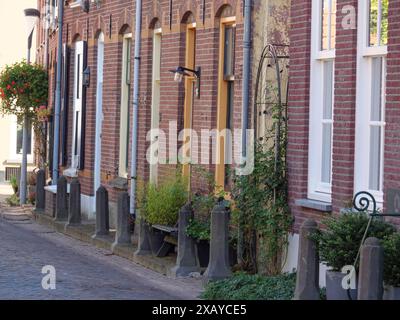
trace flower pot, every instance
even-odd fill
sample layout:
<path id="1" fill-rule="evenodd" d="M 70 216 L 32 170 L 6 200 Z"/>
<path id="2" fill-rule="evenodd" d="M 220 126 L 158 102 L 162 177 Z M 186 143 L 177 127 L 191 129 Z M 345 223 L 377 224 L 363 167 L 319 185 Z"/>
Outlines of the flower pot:
<path id="1" fill-rule="evenodd" d="M 400 287 L 386 286 L 385 287 L 385 288 L 383 296 L 383 300 L 400 300 Z"/>
<path id="2" fill-rule="evenodd" d="M 150 244 L 152 252 L 155 256 L 157 254 L 163 244 L 165 236 L 165 235 L 162 231 L 154 229 L 155 228 L 150 228 L 149 232 Z"/>
<path id="3" fill-rule="evenodd" d="M 327 300 L 350 300 L 348 295 L 348 291 L 342 288 L 342 281 L 345 275 L 344 273 L 332 271 L 327 271 L 326 274 L 326 294 Z M 354 289 L 350 290 L 350 295 L 352 300 L 357 300 L 357 289 Z"/>
<path id="4" fill-rule="evenodd" d="M 208 240 L 197 240 L 196 242 L 197 254 L 199 262 L 201 268 L 207 268 L 209 263 L 210 251 L 210 245 Z"/>

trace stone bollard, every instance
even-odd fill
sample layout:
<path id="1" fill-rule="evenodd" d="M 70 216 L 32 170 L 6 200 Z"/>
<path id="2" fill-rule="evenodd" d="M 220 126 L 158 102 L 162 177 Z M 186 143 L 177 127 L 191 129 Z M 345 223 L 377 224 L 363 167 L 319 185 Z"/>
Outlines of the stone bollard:
<path id="1" fill-rule="evenodd" d="M 68 211 L 67 190 L 67 179 L 63 176 L 61 176 L 58 180 L 57 185 L 56 204 L 56 208 L 55 221 L 67 221 L 68 217 Z"/>
<path id="2" fill-rule="evenodd" d="M 43 212 L 45 209 L 45 189 L 44 191 L 45 183 L 45 171 L 41 169 L 37 172 L 36 181 L 36 188 L 35 203 L 36 205 L 35 212 Z"/>
<path id="3" fill-rule="evenodd" d="M 297 271 L 296 286 L 294 300 L 320 300 L 319 279 L 319 261 L 317 244 L 314 240 L 310 239 L 310 236 L 317 231 L 317 223 L 311 219 L 307 219 L 300 228 L 299 241 L 299 247 Z"/>
<path id="4" fill-rule="evenodd" d="M 96 192 L 96 230 L 93 238 L 104 236 L 109 234 L 109 212 L 108 191 L 104 186 L 100 186 Z"/>
<path id="5" fill-rule="evenodd" d="M 230 277 L 232 273 L 230 268 L 229 255 L 229 221 L 230 211 L 226 209 L 226 208 L 221 200 L 214 208 L 211 215 L 211 229 L 210 252 L 210 258 L 208 267 L 204 274 L 204 283 L 208 283 L 210 281 L 214 281 L 224 279 Z"/>
<path id="6" fill-rule="evenodd" d="M 135 251 L 135 255 L 139 256 L 146 255 L 151 255 L 152 253 L 150 241 L 150 237 L 149 232 L 150 232 L 149 227 L 145 221 L 144 219 L 140 218 L 139 230 L 138 243 L 138 248 L 136 252 Z"/>
<path id="7" fill-rule="evenodd" d="M 182 207 L 179 213 L 178 232 L 178 253 L 176 265 L 171 271 L 173 276 L 178 277 L 184 277 L 189 275 L 194 272 L 200 272 L 199 264 L 197 260 L 194 240 L 190 237 L 186 235 L 186 230 L 188 225 L 190 221 L 194 216 L 192 208 L 190 203 L 188 203 Z"/>
<path id="8" fill-rule="evenodd" d="M 81 222 L 81 187 L 79 182 L 76 178 L 71 182 L 70 186 L 69 205 L 69 209 L 68 224 L 66 225 L 79 225 Z"/>
<path id="9" fill-rule="evenodd" d="M 383 250 L 378 239 L 373 237 L 367 239 L 361 249 L 360 263 L 360 267 L 358 279 L 358 300 L 382 300 L 383 294 Z"/>
<path id="10" fill-rule="evenodd" d="M 112 252 L 116 246 L 124 246 L 131 245 L 131 235 L 129 223 L 129 196 L 127 192 L 124 192 L 119 195 L 118 201 L 117 222 L 117 228 L 116 232 L 115 241 L 112 246 Z"/>

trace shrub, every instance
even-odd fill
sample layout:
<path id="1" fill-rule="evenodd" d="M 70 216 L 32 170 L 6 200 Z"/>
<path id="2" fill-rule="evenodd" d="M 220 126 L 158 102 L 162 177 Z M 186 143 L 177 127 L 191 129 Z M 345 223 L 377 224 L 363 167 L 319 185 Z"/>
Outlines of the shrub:
<path id="1" fill-rule="evenodd" d="M 11 196 L 5 200 L 7 204 L 13 207 L 18 206 L 20 205 L 20 201 L 17 195 L 15 194 Z"/>
<path id="2" fill-rule="evenodd" d="M 362 239 L 368 224 L 369 218 L 365 212 L 356 213 L 352 212 L 342 214 L 338 217 L 333 217 L 325 220 L 324 223 L 326 230 L 314 234 L 313 238 L 319 242 L 319 248 L 320 260 L 325 263 L 335 271 L 340 271 L 345 265 L 353 265 L 360 247 Z M 375 218 L 371 224 L 366 237 L 374 237 L 381 239 L 395 232 L 395 228 L 390 224 Z M 358 269 L 358 263 L 355 267 Z"/>
<path id="3" fill-rule="evenodd" d="M 187 186 L 182 178 L 178 176 L 175 178 L 157 186 L 150 184 L 146 189 L 145 202 L 143 206 L 144 216 L 145 221 L 152 225 L 155 224 L 159 224 L 171 226 L 175 225 L 178 219 L 179 210 L 187 202 Z"/>
<path id="4" fill-rule="evenodd" d="M 191 219 L 188 226 L 186 230 L 186 234 L 190 237 L 197 240 L 210 240 L 210 220 L 203 222 L 199 220 L 195 219 Z"/>
<path id="5" fill-rule="evenodd" d="M 13 189 L 15 195 L 16 193 L 17 195 L 18 189 L 18 185 L 17 178 L 14 176 L 13 175 L 10 179 L 10 183 Z"/>
<path id="6" fill-rule="evenodd" d="M 384 250 L 384 281 L 386 285 L 390 285 L 396 287 L 400 287 L 400 233 L 395 233 L 383 239 L 382 243 Z"/>
<path id="7" fill-rule="evenodd" d="M 224 280 L 209 283 L 206 287 L 205 291 L 202 295 L 202 298 L 208 300 L 291 300 L 294 296 L 296 277 L 294 273 L 290 274 L 286 274 L 270 277 L 258 275 L 251 275 L 239 272 L 232 277 Z"/>

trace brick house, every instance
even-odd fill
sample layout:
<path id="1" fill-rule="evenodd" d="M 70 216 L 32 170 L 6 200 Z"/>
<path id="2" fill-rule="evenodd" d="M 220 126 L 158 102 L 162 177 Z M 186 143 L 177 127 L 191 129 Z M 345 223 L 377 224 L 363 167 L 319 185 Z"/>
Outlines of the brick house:
<path id="1" fill-rule="evenodd" d="M 88 1 L 90 10 L 83 10 L 84 1 L 65 1 L 63 31 L 63 62 L 57 62 L 57 8 L 59 0 L 39 0 L 38 5 L 44 16 L 46 1 L 50 1 L 50 27 L 47 39 L 45 24 L 41 24 L 38 34 L 38 62 L 47 65 L 50 77 L 49 105 L 54 107 L 54 97 L 57 63 L 62 63 L 62 98 L 60 128 L 60 173 L 71 179 L 75 177 L 79 178 L 82 188 L 82 207 L 84 215 L 91 219 L 95 217 L 95 191 L 102 184 L 109 190 L 111 218 L 112 225 L 115 218 L 117 193 L 127 189 L 130 183 L 132 108 L 133 69 L 135 38 L 135 1 L 121 0 Z M 159 0 L 142 2 L 142 17 L 139 104 L 138 152 L 137 163 L 139 180 L 156 182 L 171 173 L 171 164 L 149 164 L 146 153 L 156 137 L 147 134 L 151 129 L 160 128 L 165 132 L 168 147 L 175 143 L 177 152 L 185 137 L 184 133 L 179 142 L 176 135 L 183 129 L 192 129 L 198 132 L 207 129 L 241 128 L 242 112 L 243 36 L 244 0 Z M 287 40 L 288 1 L 271 0 L 267 1 L 255 0 L 252 6 L 252 55 L 251 74 L 255 73 L 256 60 L 266 43 Z M 179 65 L 192 69 L 201 68 L 201 77 L 199 82 L 192 76 L 188 76 L 180 83 L 176 82 L 172 73 Z M 203 166 L 214 174 L 218 184 L 225 186 L 225 165 L 210 164 Z M 49 138 L 48 161 L 52 167 L 53 121 L 48 126 Z M 194 175 L 191 181 L 193 190 L 203 188 L 201 181 Z M 215 151 L 210 149 L 193 149 L 192 157 Z M 90 72 L 90 85 L 84 86 L 84 70 Z M 175 155 L 160 148 L 160 154 L 169 160 Z M 48 192 L 56 192 L 55 187 L 48 187 Z M 188 175 L 188 168 L 183 166 L 183 173 Z M 248 85 L 253 91 L 253 80 Z"/>
<path id="2" fill-rule="evenodd" d="M 399 34 L 400 0 L 319 0 L 307 1 L 295 0 L 291 5 L 290 51 L 291 63 L 290 67 L 288 169 L 290 206 L 295 217 L 295 233 L 305 219 L 312 218 L 318 221 L 331 214 L 339 214 L 342 208 L 349 207 L 353 195 L 360 191 L 369 191 L 376 199 L 380 209 L 393 211 L 395 207 L 392 195 L 399 186 L 399 118 L 399 61 L 400 39 Z M 291 266 L 295 266 L 297 239 L 295 234 L 291 246 Z"/>

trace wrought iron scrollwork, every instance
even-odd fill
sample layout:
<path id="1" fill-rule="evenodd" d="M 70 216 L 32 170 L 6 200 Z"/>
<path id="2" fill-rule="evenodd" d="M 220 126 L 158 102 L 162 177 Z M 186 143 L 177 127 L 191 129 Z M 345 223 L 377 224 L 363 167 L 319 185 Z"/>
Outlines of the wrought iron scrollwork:
<path id="1" fill-rule="evenodd" d="M 360 212 L 367 211 L 372 212 L 372 214 L 376 214 L 377 212 L 377 206 L 376 201 L 373 195 L 370 193 L 366 191 L 361 191 L 356 194 L 353 199 L 353 208 Z M 372 210 L 371 208 L 370 210 L 371 206 L 372 204 Z"/>

